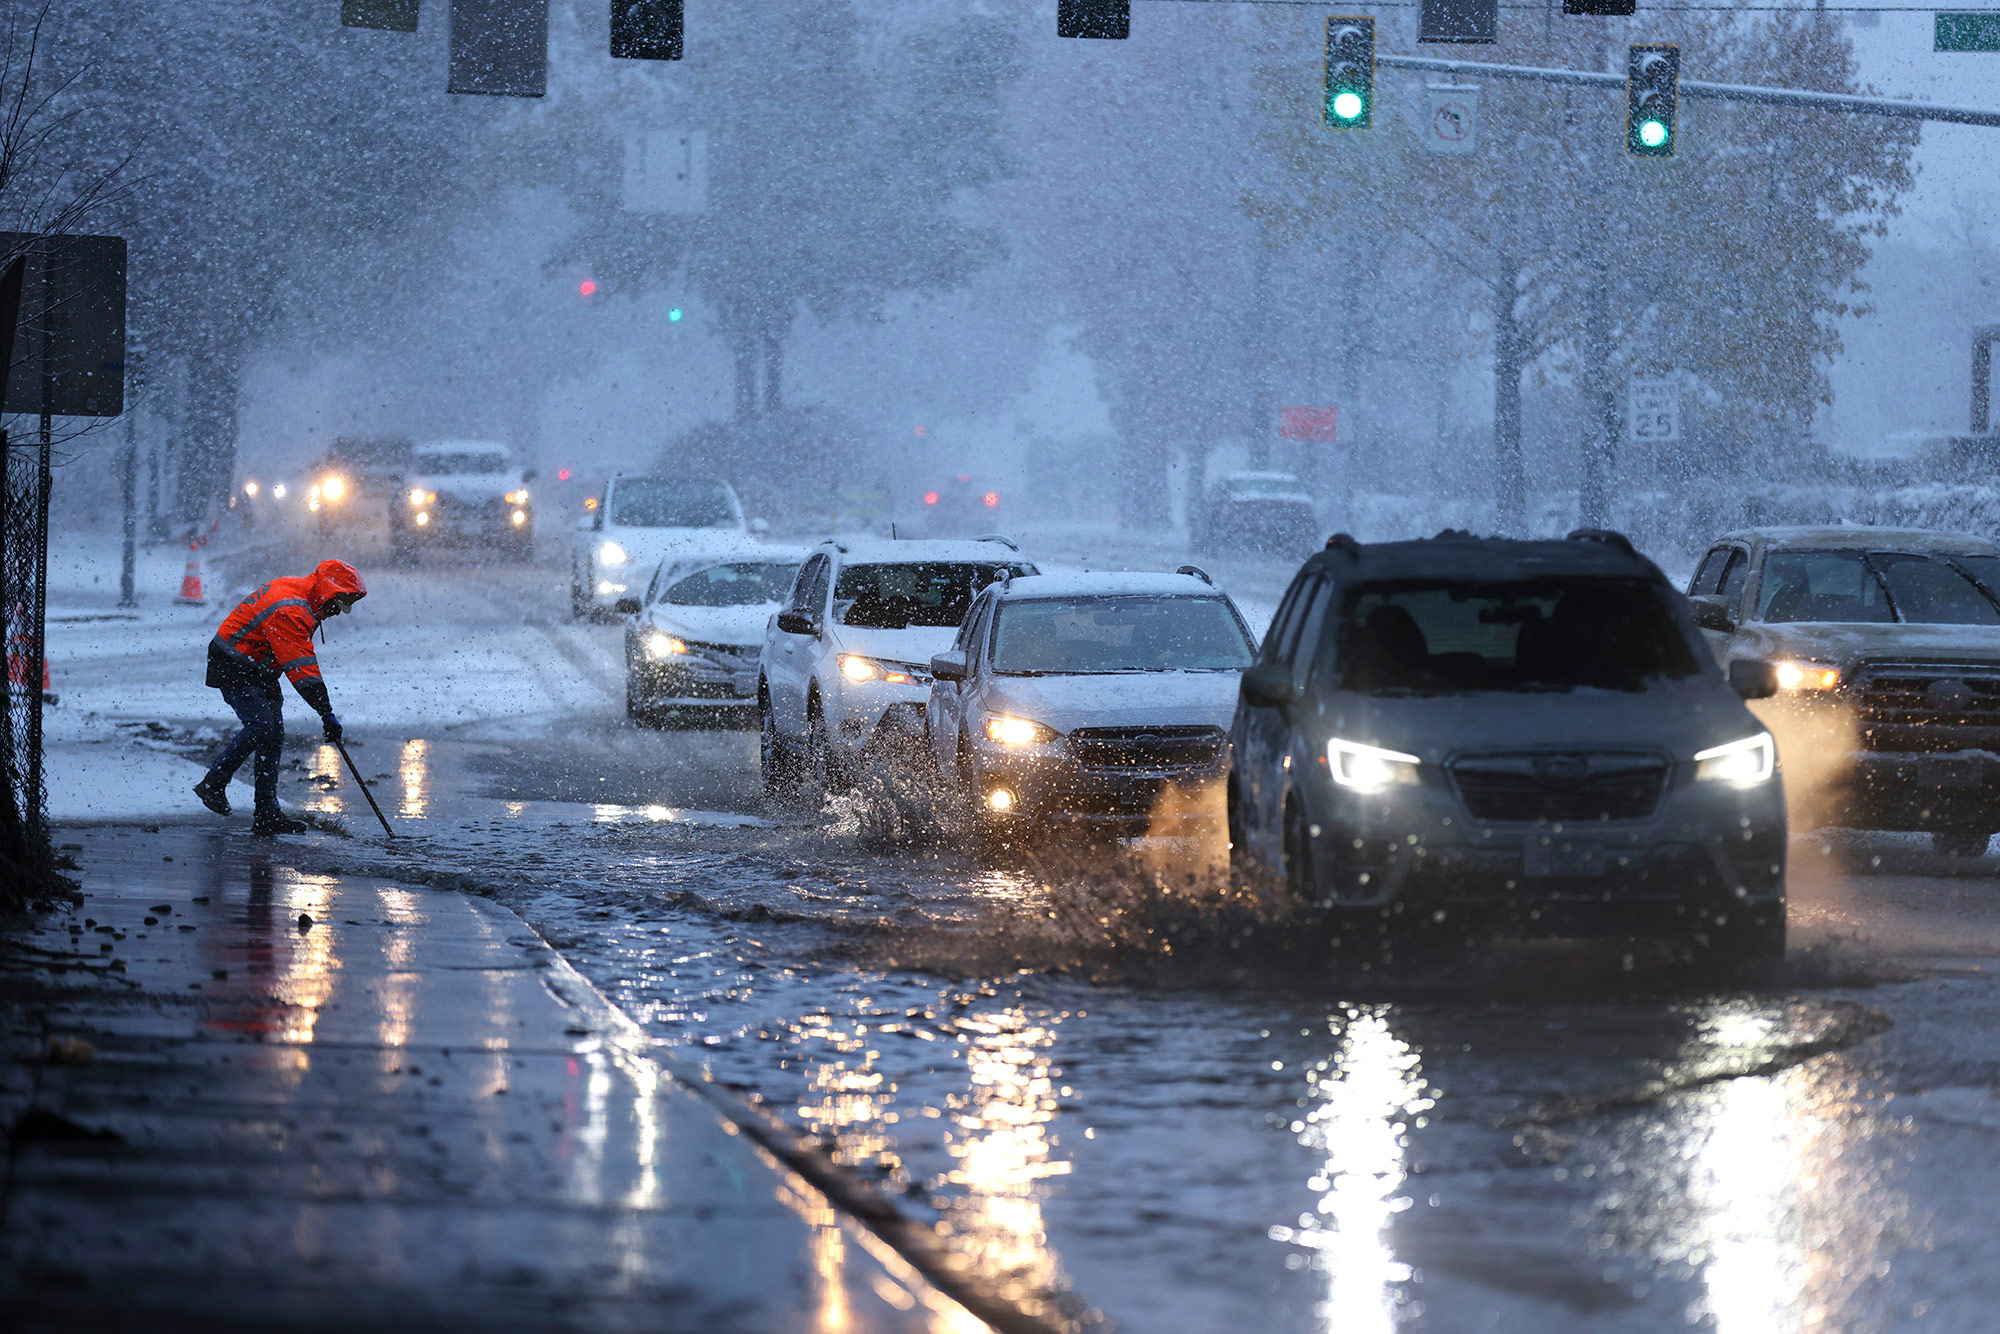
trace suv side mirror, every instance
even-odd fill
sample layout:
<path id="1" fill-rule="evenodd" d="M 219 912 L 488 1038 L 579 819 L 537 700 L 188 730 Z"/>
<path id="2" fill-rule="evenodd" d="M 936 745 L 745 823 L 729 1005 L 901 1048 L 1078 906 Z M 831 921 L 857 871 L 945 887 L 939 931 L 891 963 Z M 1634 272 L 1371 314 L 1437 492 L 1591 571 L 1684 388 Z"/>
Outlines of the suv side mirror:
<path id="1" fill-rule="evenodd" d="M 614 611 L 618 614 L 636 614 L 641 611 L 641 603 L 639 599 L 631 597 L 621 597 L 614 603 Z"/>
<path id="2" fill-rule="evenodd" d="M 779 612 L 776 621 L 779 630 L 786 633 L 817 637 L 820 632 L 818 617 L 807 611 L 795 609 L 786 609 Z"/>
<path id="3" fill-rule="evenodd" d="M 930 661 L 931 674 L 935 680 L 946 681 L 963 681 L 968 675 L 968 660 L 965 651 L 953 649 L 933 656 Z"/>
<path id="4" fill-rule="evenodd" d="M 1720 595 L 1702 594 L 1689 597 L 1695 623 L 1699 629 L 1721 633 L 1729 633 L 1735 629 L 1735 625 L 1728 612 L 1726 603 Z"/>
<path id="5" fill-rule="evenodd" d="M 1296 693 L 1293 686 L 1290 665 L 1278 662 L 1256 664 L 1245 671 L 1241 681 L 1241 695 L 1251 705 L 1285 709 L 1295 701 Z"/>
<path id="6" fill-rule="evenodd" d="M 769 524 L 767 520 L 761 517 L 756 517 L 748 520 L 748 531 L 760 537 L 766 535 L 769 530 Z"/>
<path id="7" fill-rule="evenodd" d="M 1777 693 L 1778 685 L 1775 665 L 1766 661 L 1747 659 L 1736 659 L 1729 664 L 1728 674 L 1731 687 L 1744 699 L 1749 700 L 1769 698 Z"/>

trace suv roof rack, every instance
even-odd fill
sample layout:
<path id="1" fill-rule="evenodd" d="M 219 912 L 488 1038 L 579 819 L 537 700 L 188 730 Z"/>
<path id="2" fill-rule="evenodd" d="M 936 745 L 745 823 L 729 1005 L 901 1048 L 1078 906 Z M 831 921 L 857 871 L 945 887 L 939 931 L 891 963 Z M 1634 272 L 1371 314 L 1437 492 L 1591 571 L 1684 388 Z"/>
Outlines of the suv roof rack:
<path id="1" fill-rule="evenodd" d="M 1360 544 L 1352 535 L 1344 532 L 1338 532 L 1329 537 L 1325 545 L 1325 550 L 1337 550 L 1350 557 L 1359 556 Z"/>
<path id="2" fill-rule="evenodd" d="M 1182 564 L 1175 570 L 1175 574 L 1194 577 L 1213 587 L 1215 582 L 1204 569 L 1192 564 Z"/>
<path id="3" fill-rule="evenodd" d="M 983 542 L 996 542 L 1004 545 L 1011 550 L 1018 552 L 1021 548 L 1011 539 L 1003 534 L 982 534 L 973 540 Z"/>
<path id="4" fill-rule="evenodd" d="M 1630 539 L 1623 534 L 1614 530 L 1599 528 L 1580 528 L 1567 533 L 1565 541 L 1588 541 L 1602 543 L 1626 554 L 1635 556 L 1639 554 Z"/>

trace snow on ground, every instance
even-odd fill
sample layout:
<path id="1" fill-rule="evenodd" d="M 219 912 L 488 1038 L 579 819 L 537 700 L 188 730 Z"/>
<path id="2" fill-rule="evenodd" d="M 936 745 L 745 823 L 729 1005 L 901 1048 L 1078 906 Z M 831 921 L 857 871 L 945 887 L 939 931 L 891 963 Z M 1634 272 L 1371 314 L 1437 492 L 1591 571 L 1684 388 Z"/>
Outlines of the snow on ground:
<path id="1" fill-rule="evenodd" d="M 306 572 L 312 561 L 258 549 L 241 556 L 220 552 L 207 561 L 207 606 L 176 604 L 186 548 L 164 547 L 140 551 L 137 608 L 118 608 L 120 548 L 115 534 L 52 533 L 47 652 L 59 705 L 45 713 L 51 816 L 58 821 L 163 818 L 204 813 L 188 789 L 200 771 L 193 760 L 133 743 L 131 723 L 169 723 L 184 740 L 191 730 L 220 738 L 237 724 L 218 692 L 204 685 L 206 645 L 229 607 L 253 586 L 274 575 Z M 571 622 L 566 614 L 561 573 L 540 566 L 365 570 L 370 593 L 354 615 L 327 623 L 319 653 L 336 709 L 350 729 L 434 732 L 479 720 L 614 711 L 623 676 L 618 627 Z M 316 731 L 310 711 L 286 688 L 288 723 L 294 732 Z"/>

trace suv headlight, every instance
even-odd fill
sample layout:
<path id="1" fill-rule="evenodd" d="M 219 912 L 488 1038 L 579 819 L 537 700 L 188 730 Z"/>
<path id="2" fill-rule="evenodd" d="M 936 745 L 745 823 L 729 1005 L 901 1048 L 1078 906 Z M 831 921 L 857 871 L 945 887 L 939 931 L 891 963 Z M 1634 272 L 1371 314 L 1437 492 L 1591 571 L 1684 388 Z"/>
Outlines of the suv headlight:
<path id="1" fill-rule="evenodd" d="M 645 646 L 649 654 L 656 658 L 687 655 L 691 650 L 684 640 L 655 630 L 646 637 Z"/>
<path id="2" fill-rule="evenodd" d="M 609 565 L 625 564 L 630 558 L 621 546 L 614 541 L 606 540 L 599 549 L 598 556 L 601 563 Z"/>
<path id="3" fill-rule="evenodd" d="M 1763 732 L 1753 736 L 1697 752 L 1695 757 L 1697 781 L 1725 782 L 1740 788 L 1749 788 L 1770 780 L 1775 770 L 1776 748 L 1771 733 Z"/>
<path id="4" fill-rule="evenodd" d="M 524 489 L 507 492 L 504 498 L 509 505 L 519 506 L 526 505 L 530 498 L 530 492 Z"/>
<path id="5" fill-rule="evenodd" d="M 1332 737 L 1327 744 L 1327 758 L 1332 777 L 1338 785 L 1366 793 L 1380 792 L 1391 786 L 1416 784 L 1420 781 L 1418 756 Z"/>
<path id="6" fill-rule="evenodd" d="M 901 664 L 879 661 L 857 654 L 839 654 L 838 659 L 839 669 L 844 677 L 853 682 L 862 682 L 877 680 L 898 684 L 912 683 L 914 675 Z"/>
<path id="7" fill-rule="evenodd" d="M 1773 663 L 1777 683 L 1781 691 L 1823 691 L 1835 689 L 1840 683 L 1841 673 L 1837 667 L 1804 660 L 1786 660 Z"/>
<path id="8" fill-rule="evenodd" d="M 1023 746 L 1033 744 L 1044 744 L 1055 740 L 1059 734 L 1053 728 L 1035 721 L 1003 715 L 990 718 L 985 722 L 985 732 L 988 739 L 1006 746 Z"/>

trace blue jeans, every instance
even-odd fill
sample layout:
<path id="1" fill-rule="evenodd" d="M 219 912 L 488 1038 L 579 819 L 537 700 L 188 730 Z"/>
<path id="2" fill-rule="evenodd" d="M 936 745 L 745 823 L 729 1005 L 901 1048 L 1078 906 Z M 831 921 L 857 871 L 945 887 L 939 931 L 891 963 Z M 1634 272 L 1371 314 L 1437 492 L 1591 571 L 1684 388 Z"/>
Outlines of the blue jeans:
<path id="1" fill-rule="evenodd" d="M 242 723 L 242 729 L 212 764 L 205 781 L 218 788 L 227 784 L 246 759 L 255 752 L 254 780 L 256 809 L 276 810 L 278 769 L 283 743 L 282 697 L 278 684 L 235 683 L 221 687 L 222 698 L 234 709 Z"/>

